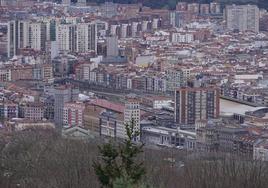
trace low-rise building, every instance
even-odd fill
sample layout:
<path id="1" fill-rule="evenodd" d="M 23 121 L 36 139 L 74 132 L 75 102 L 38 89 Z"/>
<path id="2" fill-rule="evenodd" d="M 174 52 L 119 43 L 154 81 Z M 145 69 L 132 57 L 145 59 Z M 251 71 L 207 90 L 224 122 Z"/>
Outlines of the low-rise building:
<path id="1" fill-rule="evenodd" d="M 161 109 L 165 107 L 170 107 L 172 102 L 172 99 L 168 97 L 160 96 L 150 96 L 142 98 L 142 102 L 143 104 L 151 107 L 155 109 Z"/>
<path id="2" fill-rule="evenodd" d="M 253 159 L 253 155 L 254 151 L 253 152 L 254 145 L 256 142 L 258 138 L 258 136 L 253 136 L 255 135 L 246 134 L 248 135 L 239 135 L 235 137 L 234 142 L 234 153 L 240 156 L 247 157 L 245 158 Z"/>
<path id="3" fill-rule="evenodd" d="M 43 119 L 44 117 L 44 104 L 42 103 L 34 102 L 30 102 L 32 103 L 27 103 L 23 105 L 20 106 L 20 116 L 21 114 L 23 118 L 35 121 L 39 121 Z"/>
<path id="4" fill-rule="evenodd" d="M 240 127 L 229 127 L 225 126 L 218 129 L 219 146 L 219 150 L 223 152 L 225 152 L 232 153 L 234 150 L 234 143 L 236 136 L 246 134 L 249 132 L 247 130 Z"/>
<path id="5" fill-rule="evenodd" d="M 18 131 L 22 131 L 27 129 L 36 128 L 49 129 L 53 129 L 55 128 L 55 124 L 51 122 L 47 121 L 32 121 L 32 120 L 16 118 L 17 119 L 12 119 L 11 121 L 7 122 L 7 126 L 9 127 L 9 130 Z"/>
<path id="6" fill-rule="evenodd" d="M 0 103 L 0 118 L 3 119 L 8 119 L 17 118 L 18 116 L 18 104 L 14 103 L 10 101 L 5 101 L 7 102 Z"/>
<path id="7" fill-rule="evenodd" d="M 218 151 L 219 147 L 218 136 L 217 130 L 215 127 L 211 126 L 205 126 L 207 127 L 202 127 L 197 129 L 196 132 L 197 136 L 196 137 L 196 149 L 197 151 L 206 152 L 211 152 Z"/>
<path id="8" fill-rule="evenodd" d="M 260 139 L 254 146 L 253 159 L 256 160 L 268 161 L 268 140 L 266 139 Z"/>
<path id="9" fill-rule="evenodd" d="M 9 69 L 0 69 L 0 82 L 4 82 L 11 81 L 11 70 Z"/>
<path id="10" fill-rule="evenodd" d="M 120 134 L 119 136 L 117 132 L 118 130 L 118 128 L 122 127 L 124 124 L 123 119 L 123 115 L 112 111 L 104 111 L 100 114 L 99 119 L 100 117 L 100 134 L 101 136 L 105 136 L 115 138 L 120 138 Z"/>
<path id="11" fill-rule="evenodd" d="M 177 141 L 177 129 L 168 128 L 162 127 L 154 127 L 150 126 L 148 127 L 143 127 L 141 131 L 141 141 L 147 144 L 152 145 L 165 146 L 170 147 L 174 147 L 178 145 Z"/>
<path id="12" fill-rule="evenodd" d="M 64 128 L 62 131 L 62 135 L 64 138 L 71 139 L 81 140 L 94 139 L 95 137 L 95 135 L 88 129 L 86 129 L 82 127 L 74 126 L 76 127 L 72 127 Z"/>

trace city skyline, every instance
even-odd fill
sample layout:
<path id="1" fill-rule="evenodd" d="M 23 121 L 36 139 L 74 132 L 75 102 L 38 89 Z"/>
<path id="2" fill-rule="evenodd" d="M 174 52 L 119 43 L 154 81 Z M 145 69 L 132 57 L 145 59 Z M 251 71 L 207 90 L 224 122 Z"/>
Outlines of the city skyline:
<path id="1" fill-rule="evenodd" d="M 246 182 L 250 181 L 248 188 L 255 188 L 254 182 L 262 188 L 267 186 L 266 172 L 268 157 L 268 25 L 268 12 L 264 5 L 249 2 L 231 3 L 224 1 L 161 1 L 104 1 L 64 0 L 60 2 L 27 0 L 2 0 L 0 8 L 0 158 L 3 164 L 0 168 L 0 187 L 19 185 L 23 187 L 115 187 L 120 184 L 136 187 L 177 188 L 182 181 L 182 188 L 199 188 L 202 183 L 196 185 L 192 182 L 205 182 L 203 187 L 210 188 L 232 187 L 239 188 Z M 231 169 L 236 168 L 236 176 L 226 172 L 225 168 Z M 203 180 L 199 179 L 203 173 L 203 169 L 207 170 Z M 218 166 L 213 173 L 210 165 Z"/>

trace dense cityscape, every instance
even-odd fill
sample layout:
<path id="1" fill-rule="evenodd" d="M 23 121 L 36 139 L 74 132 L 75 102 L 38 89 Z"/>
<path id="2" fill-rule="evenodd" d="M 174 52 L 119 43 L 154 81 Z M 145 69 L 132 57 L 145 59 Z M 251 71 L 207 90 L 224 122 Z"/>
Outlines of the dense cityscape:
<path id="1" fill-rule="evenodd" d="M 268 159 L 268 16 L 265 1 L 193 1 L 169 1 L 175 7 L 165 6 L 156 8 L 140 1 L 122 3 L 101 1 L 71 0 L 54 1 L 50 0 L 0 0 L 0 151 L 4 153 L 14 140 L 14 135 L 23 134 L 30 130 L 36 132 L 25 137 L 41 137 L 56 134 L 65 139 L 93 143 L 93 147 L 104 142 L 120 143 L 129 138 L 134 145 L 144 144 L 145 149 L 154 152 L 153 156 L 162 153 L 165 161 L 177 165 L 179 169 L 184 169 L 186 159 L 215 155 L 232 157 L 248 161 L 257 161 L 265 163 Z M 140 132 L 131 137 L 126 127 L 130 122 L 134 131 Z M 27 181 L 20 181 L 19 187 L 37 187 Z M 178 187 L 178 185 L 155 185 L 148 183 L 153 187 Z M 61 185 L 64 187 L 88 187 L 78 184 Z M 62 187 L 43 184 L 37 183 L 42 187 Z M 176 155 L 182 156 L 185 158 L 177 161 Z M 204 188 L 219 186 L 205 184 Z M 238 188 L 242 186 L 227 184 L 231 187 Z M 90 184 L 89 188 L 98 186 L 98 184 Z M 83 146 L 85 154 L 88 146 Z M 10 173 L 5 171 L 3 177 Z M 261 186 L 266 187 L 268 182 Z"/>

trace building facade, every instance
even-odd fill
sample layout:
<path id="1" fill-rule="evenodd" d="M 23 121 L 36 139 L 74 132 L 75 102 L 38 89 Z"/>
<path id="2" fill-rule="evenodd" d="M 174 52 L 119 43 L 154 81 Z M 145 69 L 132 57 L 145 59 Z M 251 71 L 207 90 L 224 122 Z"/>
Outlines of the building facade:
<path id="1" fill-rule="evenodd" d="M 259 8 L 255 5 L 227 5 L 226 8 L 225 12 L 227 28 L 229 30 L 248 31 L 259 32 L 259 19 L 260 17 L 259 12 Z"/>
<path id="2" fill-rule="evenodd" d="M 18 54 L 18 49 L 20 48 L 24 48 L 28 46 L 29 46 L 29 23 L 28 21 L 20 20 L 13 20 L 8 22 L 8 34 L 7 32 L 8 38 L 8 44 L 7 46 L 8 58 L 12 58 L 14 56 Z"/>
<path id="3" fill-rule="evenodd" d="M 172 92 L 174 92 L 176 88 L 178 88 L 186 85 L 187 80 L 190 78 L 190 69 L 169 69 L 165 71 L 166 75 L 166 79 L 167 91 Z"/>
<path id="4" fill-rule="evenodd" d="M 60 127 L 63 125 L 64 121 L 64 105 L 65 103 L 77 100 L 79 91 L 78 89 L 75 89 L 69 86 L 63 86 L 61 87 L 56 87 L 54 90 L 54 120 L 56 125 Z"/>
<path id="5" fill-rule="evenodd" d="M 180 125 L 194 125 L 197 120 L 202 120 L 215 119 L 219 117 L 219 91 L 217 88 L 213 87 L 186 87 L 184 88 L 180 88 L 175 91 L 175 122 Z"/>
<path id="6" fill-rule="evenodd" d="M 0 103 L 0 119 L 2 120 L 16 118 L 18 117 L 18 104 L 13 103 L 8 101 L 9 102 Z"/>
<path id="7" fill-rule="evenodd" d="M 138 99 L 134 98 L 128 98 L 125 104 L 124 115 L 124 122 L 125 124 L 129 124 L 133 122 L 134 124 L 134 131 L 136 131 L 140 132 L 140 103 Z M 138 141 L 140 140 L 140 136 L 139 136 L 135 138 L 134 137 L 134 141 Z M 125 137 L 127 136 L 126 134 L 126 130 L 122 130 L 120 131 L 124 131 Z"/>
<path id="8" fill-rule="evenodd" d="M 34 102 L 32 103 L 28 103 L 20 107 L 20 108 L 23 112 L 23 117 L 30 120 L 37 121 L 43 120 L 44 116 L 44 105 L 41 103 Z"/>
<path id="9" fill-rule="evenodd" d="M 255 160 L 268 161 L 268 140 L 266 139 L 261 139 L 254 145 L 253 158 Z"/>
<path id="10" fill-rule="evenodd" d="M 64 106 L 63 122 L 64 126 L 71 127 L 77 126 L 82 127 L 84 126 L 83 118 L 84 114 L 85 106 L 83 103 L 77 103 L 72 102 L 68 103 L 65 103 Z"/>
<path id="11" fill-rule="evenodd" d="M 117 36 L 110 36 L 106 38 L 107 42 L 107 56 L 114 56 L 112 57 L 118 56 L 119 51 L 118 48 L 118 40 Z"/>
<path id="12" fill-rule="evenodd" d="M 47 31 L 46 24 L 41 22 L 37 22 L 35 23 L 31 23 L 29 28 L 29 39 L 30 47 L 35 50 L 41 50 L 45 51 L 46 47 L 47 35 Z"/>
<path id="13" fill-rule="evenodd" d="M 58 44 L 59 50 L 59 51 L 72 52 L 78 52 L 83 53 L 91 51 L 97 52 L 97 31 L 96 24 L 94 23 L 81 23 L 75 24 L 65 23 L 63 24 L 58 24 L 56 28 L 56 40 Z"/>
<path id="14" fill-rule="evenodd" d="M 120 138 L 120 137 L 117 133 L 118 127 L 122 127 L 124 123 L 123 121 L 120 121 L 120 119 L 116 113 L 112 111 L 106 110 L 101 113 L 99 117 L 100 121 L 100 134 L 101 136 L 105 136 L 115 138 Z"/>

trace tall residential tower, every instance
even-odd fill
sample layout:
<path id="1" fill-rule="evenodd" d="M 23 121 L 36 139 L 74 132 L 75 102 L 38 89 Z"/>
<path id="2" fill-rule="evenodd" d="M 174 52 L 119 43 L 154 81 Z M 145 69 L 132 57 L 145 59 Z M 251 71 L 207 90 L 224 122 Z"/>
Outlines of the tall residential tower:
<path id="1" fill-rule="evenodd" d="M 14 57 L 13 56 L 18 54 L 18 49 L 20 48 L 24 48 L 28 46 L 29 46 L 29 23 L 28 21 L 20 20 L 13 20 L 8 23 L 8 44 L 7 49 L 9 59 L 10 58 Z"/>
<path id="2" fill-rule="evenodd" d="M 56 87 L 54 91 L 54 120 L 56 125 L 58 125 L 59 129 L 64 123 L 64 107 L 65 103 L 75 101 L 78 99 L 79 90 L 77 89 L 72 88 L 71 86 L 66 85 L 64 86 Z"/>
<path id="3" fill-rule="evenodd" d="M 229 30 L 248 31 L 259 32 L 259 19 L 260 17 L 259 12 L 259 8 L 255 5 L 227 5 L 226 8 L 225 12 L 227 28 Z"/>
<path id="4" fill-rule="evenodd" d="M 200 87 L 188 87 L 180 88 L 175 91 L 175 122 L 179 125 L 185 126 L 190 125 L 188 126 L 194 125 L 197 120 L 203 120 L 214 119 L 219 117 L 219 90 L 216 88 L 211 86 L 205 87 L 207 86 L 202 86 Z"/>

